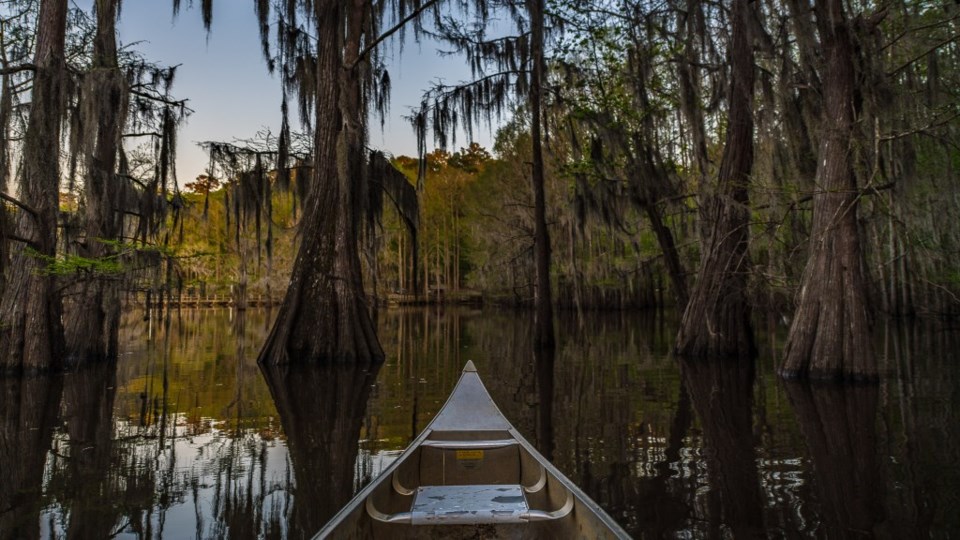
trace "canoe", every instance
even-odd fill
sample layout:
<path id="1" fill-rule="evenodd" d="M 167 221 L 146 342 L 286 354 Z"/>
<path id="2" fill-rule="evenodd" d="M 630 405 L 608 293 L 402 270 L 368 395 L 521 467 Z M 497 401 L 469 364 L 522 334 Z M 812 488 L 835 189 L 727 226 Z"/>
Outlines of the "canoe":
<path id="1" fill-rule="evenodd" d="M 467 362 L 460 379 L 445 404 L 427 427 L 385 471 L 356 495 L 314 538 L 362 538 L 630 538 L 621 527 L 523 438 L 499 410 L 483 385 L 472 362 Z"/>

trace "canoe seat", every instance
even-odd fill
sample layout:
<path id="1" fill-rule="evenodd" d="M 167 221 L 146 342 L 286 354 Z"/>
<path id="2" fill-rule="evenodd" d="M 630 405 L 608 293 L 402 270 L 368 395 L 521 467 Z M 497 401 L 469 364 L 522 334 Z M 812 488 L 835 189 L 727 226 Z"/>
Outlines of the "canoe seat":
<path id="1" fill-rule="evenodd" d="M 520 485 L 457 485 L 455 486 L 426 486 L 418 488 L 411 509 L 411 524 L 468 524 L 491 523 L 517 523 L 525 521 L 524 516 L 530 508 Z"/>
<path id="2" fill-rule="evenodd" d="M 559 509 L 550 511 L 530 508 L 526 494 L 541 491 L 546 486 L 546 473 L 542 464 L 537 463 L 536 480 L 532 485 L 524 485 L 520 444 L 513 439 L 475 440 L 438 440 L 428 439 L 421 443 L 419 461 L 419 487 L 406 488 L 401 484 L 397 471 L 393 472 L 391 483 L 395 493 L 412 499 L 409 511 L 387 514 L 377 511 L 371 496 L 366 499 L 366 510 L 371 517 L 380 522 L 419 525 L 519 523 L 560 519 L 568 515 L 573 508 L 573 496 L 568 490 L 565 504 Z M 526 481 L 530 482 L 529 470 Z"/>

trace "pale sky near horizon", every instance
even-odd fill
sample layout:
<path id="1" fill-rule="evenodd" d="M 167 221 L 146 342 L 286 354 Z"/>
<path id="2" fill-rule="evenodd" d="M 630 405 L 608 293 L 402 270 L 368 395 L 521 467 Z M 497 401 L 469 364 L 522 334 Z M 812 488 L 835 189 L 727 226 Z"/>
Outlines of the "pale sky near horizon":
<path id="1" fill-rule="evenodd" d="M 180 65 L 172 91 L 178 99 L 189 99 L 188 106 L 194 111 L 179 133 L 177 174 L 181 186 L 205 171 L 207 159 L 196 143 L 208 140 L 230 141 L 235 138 L 249 138 L 263 127 L 279 130 L 281 93 L 279 79 L 269 73 L 263 60 L 253 3 L 249 0 L 215 0 L 212 30 L 208 35 L 202 26 L 198 2 L 183 1 L 180 14 L 174 19 L 171 0 L 125 0 L 122 5 L 119 29 L 121 46 L 141 42 L 133 47 L 150 60 L 165 65 Z M 384 57 L 388 62 L 392 84 L 391 109 L 382 133 L 378 122 L 371 122 L 370 145 L 398 155 L 416 155 L 416 143 L 412 128 L 404 116 L 419 103 L 423 91 L 437 78 L 452 83 L 470 78 L 469 70 L 463 58 L 438 55 L 436 44 L 425 42 L 419 45 L 409 38 L 401 55 L 396 44 L 388 44 Z M 474 129 L 474 140 L 489 148 L 494 137 L 485 126 Z M 456 147 L 466 146 L 469 142 L 464 135 L 458 134 Z M 91 4 L 91 0 L 76 0 L 82 9 Z"/>

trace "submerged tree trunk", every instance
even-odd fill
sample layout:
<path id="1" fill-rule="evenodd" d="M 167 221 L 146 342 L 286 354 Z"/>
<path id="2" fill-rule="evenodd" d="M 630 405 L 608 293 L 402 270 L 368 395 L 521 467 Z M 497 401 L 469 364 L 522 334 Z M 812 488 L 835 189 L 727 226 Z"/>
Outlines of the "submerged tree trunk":
<path id="1" fill-rule="evenodd" d="M 750 213 L 748 187 L 753 161 L 753 133 L 754 57 L 748 30 L 752 7 L 748 0 L 734 0 L 732 9 L 731 82 L 729 101 L 729 121 L 724 152 L 718 177 L 718 194 L 710 201 L 711 209 L 706 213 L 714 220 L 709 240 L 706 245 L 694 292 L 682 318 L 676 349 L 679 355 L 691 357 L 749 357 L 756 353 L 750 321 L 750 308 L 746 295 L 749 262 L 748 251 Z"/>
<path id="2" fill-rule="evenodd" d="M 67 0 L 42 0 L 39 12 L 31 109 L 23 146 L 20 200 L 34 212 L 21 210 L 17 218 L 16 233 L 31 242 L 29 246 L 19 243 L 14 246 L 6 288 L 0 306 L 0 371 L 42 371 L 58 368 L 63 347 L 60 298 L 55 289 L 55 277 L 45 272 L 46 263 L 42 257 L 52 258 L 56 253 L 59 194 L 59 171 L 60 139 L 64 84 L 67 77 L 64 54 L 67 7 Z"/>
<path id="3" fill-rule="evenodd" d="M 536 287 L 535 303 L 535 348 L 552 350 L 555 346 L 551 281 L 550 277 L 551 249 L 549 234 L 547 227 L 542 139 L 542 107 L 544 59 L 544 7 L 543 0 L 527 0 L 527 8 L 531 21 L 531 53 L 532 70 L 530 92 L 532 151 L 532 178 L 534 197 L 534 248 Z"/>
<path id="4" fill-rule="evenodd" d="M 85 76 L 81 99 L 84 144 L 94 145 L 84 152 L 86 172 L 84 189 L 86 230 L 84 243 L 79 254 L 90 259 L 102 259 L 111 255 L 114 251 L 106 241 L 118 239 L 122 226 L 122 215 L 115 210 L 122 206 L 118 198 L 122 194 L 116 181 L 115 169 L 121 130 L 124 118 L 126 91 L 124 78 L 118 66 L 116 35 L 116 26 L 119 0 L 96 0 L 97 30 L 94 42 L 92 70 Z M 120 302 L 118 284 L 107 277 L 94 276 L 82 282 L 80 291 L 65 308 L 65 335 L 68 358 L 77 361 L 116 358 L 120 312 Z"/>
<path id="5" fill-rule="evenodd" d="M 319 37 L 316 71 L 315 123 L 316 128 L 312 184 L 302 224 L 302 241 L 291 276 L 291 281 L 276 321 L 259 357 L 259 363 L 274 364 L 313 362 L 379 362 L 384 354 L 377 338 L 363 289 L 358 243 L 363 175 L 364 108 L 359 67 L 356 63 L 362 44 L 364 2 L 356 0 L 346 7 L 334 0 L 323 0 L 315 4 Z"/>
<path id="6" fill-rule="evenodd" d="M 857 219 L 859 198 L 853 164 L 852 148 L 856 98 L 853 39 L 841 0 L 821 0 L 815 5 L 824 58 L 822 131 L 817 172 L 809 257 L 801 282 L 798 305 L 785 347 L 785 359 L 780 374 L 785 377 L 868 379 L 877 377 L 877 367 L 871 341 L 866 285 Z"/>

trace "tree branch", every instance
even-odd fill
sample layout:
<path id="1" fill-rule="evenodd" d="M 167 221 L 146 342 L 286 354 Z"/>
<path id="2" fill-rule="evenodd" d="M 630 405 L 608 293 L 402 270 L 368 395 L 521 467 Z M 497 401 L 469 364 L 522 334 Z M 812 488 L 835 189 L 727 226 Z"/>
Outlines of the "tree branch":
<path id="1" fill-rule="evenodd" d="M 17 206 L 25 211 L 31 215 L 36 219 L 39 219 L 39 214 L 36 210 L 19 200 L 5 193 L 0 192 L 0 199 L 4 200 L 13 204 Z"/>
<path id="2" fill-rule="evenodd" d="M 169 105 L 187 108 L 186 104 L 190 99 L 185 99 L 177 101 L 172 100 L 159 96 L 152 95 L 147 93 L 131 89 L 128 91 L 134 95 L 150 100 L 155 101 Z"/>
<path id="3" fill-rule="evenodd" d="M 35 250 L 40 251 L 41 249 L 38 243 L 34 241 L 18 235 L 14 233 L 5 233 L 2 238 L 10 240 L 17 241 L 23 243 L 27 245 Z"/>
<path id="4" fill-rule="evenodd" d="M 0 69 L 0 75 L 8 75 L 18 73 L 24 71 L 36 71 L 36 65 L 31 63 L 27 63 L 8 67 Z"/>
<path id="5" fill-rule="evenodd" d="M 428 97 L 430 93 L 435 93 L 436 97 L 432 98 L 436 100 L 441 99 L 445 99 L 457 92 L 472 87 L 480 86 L 489 80 L 510 75 L 517 75 L 523 73 L 529 73 L 530 71 L 526 69 L 518 69 L 514 70 L 504 70 L 489 74 L 469 82 L 463 82 L 459 84 L 448 85 L 444 84 L 438 84 L 428 91 Z"/>
<path id="6" fill-rule="evenodd" d="M 122 137 L 127 138 L 145 137 L 149 136 L 156 137 L 163 137 L 159 132 L 139 132 L 137 133 L 127 133 L 122 135 Z"/>
<path id="7" fill-rule="evenodd" d="M 904 63 L 895 69 L 887 73 L 887 75 L 892 77 L 922 58 L 944 46 L 960 39 L 960 35 L 953 35 L 939 42 L 935 45 L 922 53 L 917 55 L 908 61 Z"/>
<path id="8" fill-rule="evenodd" d="M 410 21 L 418 17 L 425 10 L 438 2 L 438 0 L 429 0 L 412 12 L 406 17 L 389 29 L 382 33 L 361 51 L 354 62 L 350 65 L 345 67 L 351 70 L 373 50 L 381 43 L 399 30 Z"/>

